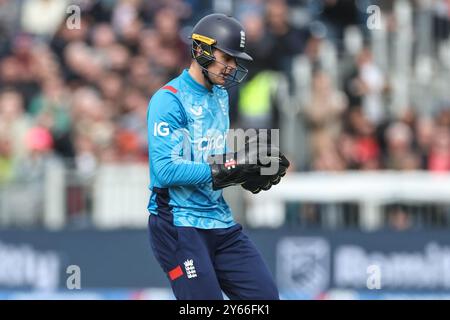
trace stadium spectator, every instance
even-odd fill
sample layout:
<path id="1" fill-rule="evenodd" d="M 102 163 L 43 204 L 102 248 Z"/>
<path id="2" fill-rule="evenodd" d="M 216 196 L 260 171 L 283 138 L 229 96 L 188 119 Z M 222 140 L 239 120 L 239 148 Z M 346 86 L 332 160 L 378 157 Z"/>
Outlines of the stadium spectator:
<path id="1" fill-rule="evenodd" d="M 64 20 L 65 12 L 69 2 L 68 0 L 25 0 L 22 5 L 21 14 L 21 22 L 22 30 L 28 33 L 45 37 L 51 37 L 57 30 L 59 26 Z"/>
<path id="2" fill-rule="evenodd" d="M 387 169 L 401 170 L 414 169 L 418 169 L 420 164 L 419 160 L 413 152 L 413 132 L 404 122 L 394 122 L 388 127 L 386 131 L 387 153 L 384 160 L 384 164 Z"/>
<path id="3" fill-rule="evenodd" d="M 323 136 L 332 140 L 341 133 L 342 121 L 342 116 L 347 107 L 347 100 L 344 93 L 335 88 L 328 74 L 322 71 L 317 71 L 313 76 L 310 101 L 305 107 L 304 111 L 309 125 L 310 139 L 310 143 L 313 149 L 316 149 L 317 141 Z"/>
<path id="4" fill-rule="evenodd" d="M 346 92 L 349 97 L 351 106 L 360 105 L 363 107 L 363 112 L 373 124 L 377 125 L 381 123 L 386 116 L 386 110 L 382 94 L 386 86 L 386 83 L 384 75 L 382 71 L 375 63 L 373 59 L 373 55 L 369 48 L 366 47 L 357 55 L 355 69 L 346 84 Z"/>
<path id="5" fill-rule="evenodd" d="M 29 115 L 25 112 L 24 101 L 19 92 L 13 89 L 5 89 L 0 94 L 0 127 L 4 137 L 7 140 L 11 143 L 12 155 L 13 159 L 17 160 L 25 158 L 27 155 L 27 149 L 25 145 L 25 136 L 32 124 Z"/>
<path id="6" fill-rule="evenodd" d="M 428 161 L 428 169 L 431 171 L 441 172 L 446 171 L 450 171 L 450 128 L 447 126 L 437 126 L 433 141 L 431 145 Z"/>

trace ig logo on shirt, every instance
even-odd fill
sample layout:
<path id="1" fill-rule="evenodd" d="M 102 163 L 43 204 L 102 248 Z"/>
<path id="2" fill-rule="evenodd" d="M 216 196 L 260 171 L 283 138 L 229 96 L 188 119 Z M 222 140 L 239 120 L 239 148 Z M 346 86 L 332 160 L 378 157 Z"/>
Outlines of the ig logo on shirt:
<path id="1" fill-rule="evenodd" d="M 165 136 L 169 135 L 169 124 L 166 122 L 161 122 L 159 123 L 154 123 L 154 136 Z"/>

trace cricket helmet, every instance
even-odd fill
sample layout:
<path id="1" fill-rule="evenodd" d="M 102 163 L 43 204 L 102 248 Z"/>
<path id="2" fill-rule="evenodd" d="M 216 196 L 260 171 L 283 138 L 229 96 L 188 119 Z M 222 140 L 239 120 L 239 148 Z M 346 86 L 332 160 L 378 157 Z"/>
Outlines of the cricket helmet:
<path id="1" fill-rule="evenodd" d="M 254 59 L 245 52 L 245 46 L 246 38 L 244 29 L 240 22 L 233 17 L 218 13 L 214 13 L 203 17 L 194 27 L 190 38 L 193 40 L 191 52 L 192 56 L 201 66 L 207 79 L 207 69 L 208 65 L 215 61 L 213 53 L 213 49 L 218 49 L 231 56 L 236 59 L 237 68 L 229 78 L 230 83 L 239 83 L 247 76 L 248 70 L 239 62 L 244 61 L 250 62 Z"/>

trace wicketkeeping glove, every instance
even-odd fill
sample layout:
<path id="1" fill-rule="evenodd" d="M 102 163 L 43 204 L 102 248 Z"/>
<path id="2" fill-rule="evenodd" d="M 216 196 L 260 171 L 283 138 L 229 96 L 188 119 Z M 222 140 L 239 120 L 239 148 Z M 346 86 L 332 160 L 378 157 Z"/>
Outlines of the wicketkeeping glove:
<path id="1" fill-rule="evenodd" d="M 256 178 L 261 176 L 261 169 L 265 167 L 270 167 L 276 165 L 276 162 L 279 162 L 278 149 L 274 148 L 270 151 L 271 145 L 266 143 L 259 144 L 257 140 L 251 139 L 250 143 L 247 143 L 243 149 L 233 153 L 214 155 L 208 156 L 208 162 L 210 165 L 213 183 L 213 189 L 216 190 L 230 186 L 244 183 L 248 181 L 252 178 Z M 271 156 L 272 152 L 275 156 Z"/>
<path id="2" fill-rule="evenodd" d="M 279 169 L 277 173 L 273 175 L 262 175 L 251 177 L 244 183 L 242 185 L 243 188 L 255 194 L 259 193 L 261 190 L 266 191 L 270 189 L 274 185 L 278 184 L 283 176 L 285 176 L 287 170 L 290 164 L 286 157 L 280 153 L 279 156 Z"/>

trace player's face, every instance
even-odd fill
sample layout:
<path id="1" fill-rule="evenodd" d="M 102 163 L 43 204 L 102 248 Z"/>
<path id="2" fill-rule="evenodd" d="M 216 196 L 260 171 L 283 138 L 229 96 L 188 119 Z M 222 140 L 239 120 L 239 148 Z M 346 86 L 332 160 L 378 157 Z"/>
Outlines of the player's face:
<path id="1" fill-rule="evenodd" d="M 236 59 L 233 57 L 219 50 L 214 50 L 215 61 L 208 68 L 210 78 L 212 82 L 218 85 L 225 85 L 227 76 L 233 73 L 237 66 Z"/>

